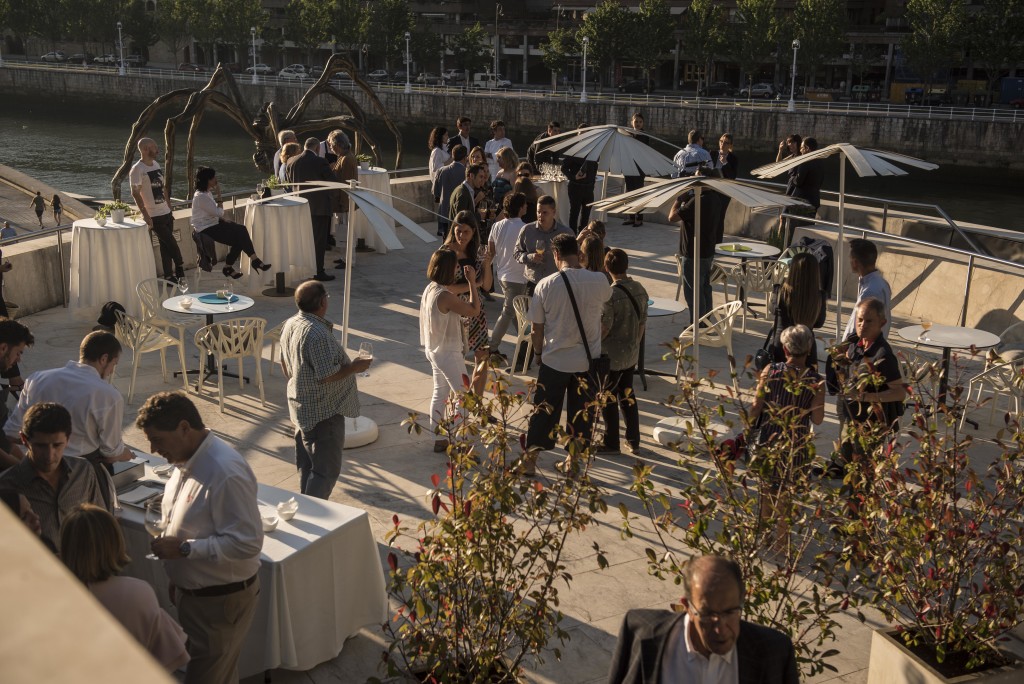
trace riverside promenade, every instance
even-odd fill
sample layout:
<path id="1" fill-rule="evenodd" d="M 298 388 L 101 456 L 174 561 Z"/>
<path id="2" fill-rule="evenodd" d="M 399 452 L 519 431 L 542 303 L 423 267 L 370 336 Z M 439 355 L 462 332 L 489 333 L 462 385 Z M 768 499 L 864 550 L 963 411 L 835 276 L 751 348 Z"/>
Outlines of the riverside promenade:
<path id="1" fill-rule="evenodd" d="M 383 539 L 396 513 L 410 526 L 429 515 L 430 474 L 444 472 L 444 455 L 431 453 L 432 435 L 411 436 L 400 424 L 412 412 L 426 411 L 431 391 L 430 368 L 418 344 L 418 300 L 425 282 L 425 265 L 436 244 L 423 243 L 399 231 L 406 249 L 386 254 L 357 254 L 353 269 L 350 350 L 366 340 L 374 344 L 375 359 L 370 378 L 358 378 L 363 414 L 378 422 L 380 439 L 365 447 L 346 451 L 340 479 L 331 500 L 368 510 L 382 566 L 388 549 Z M 630 492 L 632 456 L 598 456 L 590 473 L 604 490 L 610 510 L 582 535 L 570 540 L 565 559 L 575 581 L 559 593 L 569 635 L 561 663 L 551 658 L 526 678 L 539 684 L 595 684 L 605 681 L 610 657 L 623 616 L 630 608 L 664 608 L 679 597 L 677 585 L 648 576 L 644 547 L 657 544 L 649 522 L 634 520 L 634 539 L 620 539 L 618 503 L 624 503 L 634 515 L 642 511 Z M 216 394 L 191 395 L 208 426 L 244 454 L 262 483 L 298 491 L 298 479 L 293 462 L 293 439 L 285 402 L 285 383 L 278 371 L 272 378 L 264 365 L 267 407 L 261 407 L 254 386 L 240 392 L 236 383 L 226 382 L 226 411 L 218 413 Z M 611 221 L 607 244 L 625 249 L 630 255 L 630 273 L 655 297 L 673 297 L 676 285 L 675 249 L 678 238 L 677 227 L 648 222 L 642 228 L 625 228 Z M 307 672 L 272 671 L 274 684 L 356 682 L 384 674 L 377 668 L 386 645 L 379 627 L 371 625 L 349 640 L 340 656 Z M 26 352 L 22 363 L 23 373 L 59 366 L 77 355 L 79 341 L 91 328 L 91 322 L 77 322 L 66 309 L 53 308 L 22 319 L 36 334 L 37 343 Z M 651 376 L 648 390 L 637 389 L 646 462 L 655 467 L 655 482 L 676 492 L 686 476 L 671 452 L 652 440 L 652 425 L 672 413 L 663 403 L 674 390 L 673 379 Z M 866 678 L 871 629 L 882 625 L 878 615 L 869 609 L 863 626 L 854 616 L 844 616 L 836 647 L 841 653 L 830 661 L 839 670 L 808 681 L 862 684 Z M 162 383 L 157 359 L 147 354 L 140 369 L 134 399 L 127 408 L 125 438 L 130 445 L 148 451 L 146 440 L 131 424 L 138 408 L 152 392 L 181 389 L 179 382 Z M 647 337 L 648 368 L 672 371 L 673 362 L 659 360 L 658 344 L 677 336 L 687 324 L 687 314 L 650 319 Z M 245 315 L 261 316 L 272 326 L 294 313 L 293 301 L 255 296 L 256 306 Z M 736 358 L 741 360 L 758 349 L 771 321 L 748 319 L 748 333 L 734 336 Z M 827 453 L 838 432 L 833 400 L 828 401 L 825 423 L 817 430 L 817 448 Z M 722 371 L 728 369 L 724 349 L 702 349 L 702 367 Z M 344 279 L 326 284 L 332 297 L 328 317 L 339 321 Z M 125 352 L 114 384 L 126 394 L 132 358 Z M 554 454 L 543 454 L 539 466 L 540 478 L 557 478 Z M 600 571 L 591 545 L 596 540 L 606 552 L 610 567 Z M 981 411 L 979 437 L 991 438 L 994 429 L 986 425 L 987 411 Z M 993 452 L 980 438 L 973 458 L 983 459 Z M 489 322 L 495 319 L 501 300 L 486 305 Z M 218 284 L 221 279 L 206 275 L 198 290 Z M 740 387 L 749 392 L 753 380 L 744 377 Z M 980 359 L 967 362 L 969 370 L 981 368 Z M 244 684 L 259 684 L 263 677 L 250 677 Z M 715 291 L 715 304 L 722 303 L 722 292 Z M 269 343 L 262 363 L 269 364 Z"/>

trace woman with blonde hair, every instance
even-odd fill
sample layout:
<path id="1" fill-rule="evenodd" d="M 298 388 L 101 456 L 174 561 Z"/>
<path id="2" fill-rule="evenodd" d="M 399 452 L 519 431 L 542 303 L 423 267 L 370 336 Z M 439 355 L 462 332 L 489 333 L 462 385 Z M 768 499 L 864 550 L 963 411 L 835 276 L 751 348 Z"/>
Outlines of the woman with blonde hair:
<path id="1" fill-rule="evenodd" d="M 115 518 L 103 508 L 90 504 L 82 504 L 63 520 L 61 528 L 61 554 L 64 564 L 87 587 L 90 592 L 167 671 L 172 672 L 188 662 L 185 633 L 169 614 L 160 607 L 152 587 L 142 580 L 118 575 L 130 561 L 121 530 Z"/>
<path id="2" fill-rule="evenodd" d="M 512 191 L 512 186 L 516 179 L 516 168 L 519 162 L 516 154 L 511 147 L 502 147 L 497 152 L 495 157 L 498 163 L 499 170 L 492 181 L 492 199 L 496 206 L 501 207 L 505 196 Z"/>
<path id="3" fill-rule="evenodd" d="M 526 197 L 526 211 L 523 217 L 524 223 L 531 223 L 537 220 L 536 208 L 540 193 L 538 188 L 532 183 L 533 168 L 528 161 L 521 161 L 516 168 L 516 179 L 513 185 L 512 193 L 523 193 Z"/>
<path id="4" fill-rule="evenodd" d="M 290 159 L 299 155 L 302 153 L 302 147 L 296 142 L 289 142 L 282 147 L 280 156 L 281 162 L 278 173 L 278 180 L 283 184 L 286 180 L 286 164 Z"/>

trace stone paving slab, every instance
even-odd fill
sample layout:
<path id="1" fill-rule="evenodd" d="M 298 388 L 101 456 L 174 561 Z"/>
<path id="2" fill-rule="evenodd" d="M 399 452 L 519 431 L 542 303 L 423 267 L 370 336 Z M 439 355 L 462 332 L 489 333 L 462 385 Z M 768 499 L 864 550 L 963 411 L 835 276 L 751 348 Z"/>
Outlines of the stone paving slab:
<path id="1" fill-rule="evenodd" d="M 379 423 L 380 439 L 372 445 L 346 452 L 340 479 L 331 500 L 368 510 L 382 562 L 387 550 L 382 538 L 395 512 L 412 524 L 430 511 L 424 498 L 431 474 L 444 469 L 444 456 L 431 453 L 432 435 L 410 435 L 401 424 L 410 411 L 426 412 L 431 391 L 429 367 L 418 345 L 418 301 L 425 282 L 425 265 L 436 244 L 424 244 L 401 232 L 406 249 L 385 254 L 360 255 L 353 274 L 349 348 L 356 349 L 362 340 L 373 341 L 376 359 L 369 378 L 359 378 L 364 414 Z M 648 521 L 636 520 L 633 540 L 622 540 L 617 502 L 624 501 L 633 514 L 643 513 L 630 489 L 632 457 L 598 456 L 592 472 L 607 492 L 610 510 L 580 538 L 571 540 L 565 554 L 576 580 L 561 593 L 567 628 L 573 635 L 560 664 L 552 658 L 527 676 L 530 681 L 581 684 L 603 681 L 622 616 L 629 608 L 666 606 L 678 596 L 677 586 L 648 576 L 643 548 L 656 542 Z M 215 393 L 191 394 L 208 425 L 245 455 L 261 482 L 296 491 L 299 482 L 293 464 L 293 438 L 285 407 L 284 382 L 279 372 L 269 376 L 269 362 L 264 361 L 267 406 L 261 407 L 255 387 L 238 388 L 237 380 L 226 381 L 226 409 L 219 414 Z M 632 261 L 631 273 L 647 287 L 651 296 L 674 296 L 676 228 L 649 223 L 640 228 L 622 228 L 612 222 L 608 244 L 626 249 Z M 379 626 L 368 626 L 348 642 L 340 656 L 305 673 L 273 671 L 274 682 L 361 682 L 377 674 L 384 641 Z M 24 356 L 24 372 L 58 366 L 77 356 L 77 345 L 90 328 L 60 308 L 25 317 L 38 341 Z M 655 479 L 661 484 L 677 488 L 684 475 L 670 453 L 651 439 L 652 424 L 672 413 L 662 402 L 674 391 L 671 378 L 651 377 L 648 392 L 638 388 L 645 459 L 656 466 Z M 850 617 L 837 645 L 842 654 L 833 661 L 840 673 L 818 676 L 812 682 L 865 682 L 870 630 Z M 143 358 L 132 403 L 126 410 L 126 441 L 147 450 L 144 438 L 131 424 L 138 408 L 151 392 L 181 388 L 180 380 L 163 383 L 155 354 Z M 684 314 L 650 320 L 648 332 L 649 366 L 671 371 L 673 364 L 659 359 L 658 342 L 676 337 L 689 321 Z M 748 333 L 735 335 L 736 355 L 741 360 L 759 347 L 771 321 L 748 318 Z M 256 296 L 257 305 L 245 314 L 265 317 L 273 325 L 294 311 L 292 300 Z M 828 449 L 838 430 L 830 400 L 826 421 L 817 431 L 818 449 Z M 332 297 L 329 318 L 339 321 L 343 291 L 342 270 L 337 281 L 326 284 Z M 723 371 L 727 368 L 724 350 L 704 350 L 701 365 Z M 132 362 L 126 353 L 114 384 L 126 395 Z M 595 540 L 605 549 L 611 567 L 599 572 L 591 547 Z M 543 476 L 553 477 L 554 456 L 544 454 L 540 463 Z M 486 304 L 489 320 L 494 321 L 502 301 Z M 740 385 L 749 391 L 753 381 L 746 377 Z M 246 373 L 253 376 L 251 361 L 245 362 Z M 172 354 L 168 361 L 170 371 L 177 367 Z M 979 446 L 977 459 L 990 452 Z M 252 677 L 245 684 L 256 684 L 263 680 Z M 204 275 L 206 284 L 220 281 Z M 248 283 L 252 290 L 260 290 L 258 283 Z M 195 366 L 194 350 L 187 360 Z M 992 434 L 984 424 L 980 434 Z M 198 316 L 192 331 L 203 322 Z"/>

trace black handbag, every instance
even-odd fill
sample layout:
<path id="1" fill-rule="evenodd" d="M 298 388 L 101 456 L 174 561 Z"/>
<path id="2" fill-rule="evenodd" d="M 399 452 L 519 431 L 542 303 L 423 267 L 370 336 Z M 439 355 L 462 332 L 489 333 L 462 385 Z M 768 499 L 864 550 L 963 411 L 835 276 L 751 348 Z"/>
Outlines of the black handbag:
<path id="1" fill-rule="evenodd" d="M 603 387 L 607 382 L 608 377 L 611 371 L 610 366 L 610 358 L 605 353 L 596 358 L 592 356 L 578 307 L 569 280 L 564 271 L 559 272 L 566 286 L 588 361 L 588 375 L 595 384 L 595 387 Z"/>
<path id="2" fill-rule="evenodd" d="M 772 363 L 774 359 L 773 349 L 775 337 L 779 319 L 780 311 L 778 303 L 775 309 L 775 317 L 771 328 L 767 335 L 762 347 L 754 355 L 753 362 L 755 369 L 759 372 Z"/>

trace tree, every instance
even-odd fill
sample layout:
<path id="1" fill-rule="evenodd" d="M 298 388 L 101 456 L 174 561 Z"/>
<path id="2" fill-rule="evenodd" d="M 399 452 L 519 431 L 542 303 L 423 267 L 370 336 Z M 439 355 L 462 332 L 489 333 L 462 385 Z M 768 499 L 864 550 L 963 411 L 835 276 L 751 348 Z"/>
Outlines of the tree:
<path id="1" fill-rule="evenodd" d="M 630 42 L 633 42 L 632 33 L 629 29 L 633 21 L 631 14 L 616 0 L 604 0 L 594 10 L 585 14 L 583 24 L 578 33 L 578 38 L 581 43 L 584 37 L 589 39 L 588 58 L 599 65 L 599 72 L 607 73 L 609 69 L 613 70 L 616 63 L 628 54 Z"/>
<path id="2" fill-rule="evenodd" d="M 907 0 L 905 15 L 912 31 L 903 42 L 903 50 L 909 63 L 913 66 L 924 85 L 926 95 L 939 70 L 958 62 L 958 52 L 965 34 L 966 17 L 963 0 Z"/>
<path id="3" fill-rule="evenodd" d="M 473 72 L 482 71 L 486 69 L 489 63 L 490 50 L 487 45 L 488 35 L 478 21 L 473 27 L 451 37 L 450 45 L 456 63 L 459 69 L 467 72 L 467 82 Z"/>
<path id="4" fill-rule="evenodd" d="M 845 3 L 841 0 L 797 0 L 793 17 L 794 37 L 800 40 L 801 46 L 797 53 L 797 60 L 803 71 L 805 83 L 813 86 L 817 68 L 831 61 L 843 53 L 847 25 Z"/>
<path id="5" fill-rule="evenodd" d="M 370 4 L 368 10 L 362 17 L 361 34 L 371 53 L 383 54 L 386 67 L 389 71 L 404 58 L 405 48 L 404 34 L 412 29 L 415 23 L 406 0 L 380 0 Z"/>
<path id="6" fill-rule="evenodd" d="M 683 49 L 701 68 L 706 84 L 709 80 L 710 66 L 713 59 L 722 52 L 726 44 L 726 31 L 724 21 L 724 9 L 712 0 L 694 0 L 683 19 Z"/>
<path id="7" fill-rule="evenodd" d="M 421 25 L 411 32 L 410 51 L 414 62 L 421 71 L 428 71 L 431 67 L 427 65 L 439 64 L 444 45 L 440 35 L 434 32 L 429 28 Z"/>
<path id="8" fill-rule="evenodd" d="M 144 49 L 156 44 L 160 38 L 157 29 L 157 22 L 153 14 L 146 9 L 145 3 L 141 0 L 135 0 L 129 5 L 124 24 L 124 34 L 126 38 L 130 36 L 133 51 Z"/>
<path id="9" fill-rule="evenodd" d="M 298 46 L 306 50 L 308 62 L 312 62 L 312 54 L 321 44 L 330 40 L 332 36 L 331 28 L 334 18 L 331 4 L 317 0 L 291 0 L 286 8 L 286 14 L 285 35 Z"/>
<path id="10" fill-rule="evenodd" d="M 969 30 L 970 56 L 986 73 L 988 84 L 988 92 L 994 90 L 996 81 L 1007 71 L 1024 60 L 1024 0 L 985 0 L 984 5 L 971 17 Z"/>
<path id="11" fill-rule="evenodd" d="M 247 54 L 247 47 L 251 40 L 250 27 L 263 27 L 267 19 L 267 15 L 260 0 L 215 0 L 212 4 L 212 18 L 215 24 L 217 31 L 218 42 L 222 44 L 234 45 L 239 56 Z"/>
<path id="12" fill-rule="evenodd" d="M 737 8 L 735 22 L 732 27 L 732 35 L 733 55 L 748 83 L 752 82 L 760 66 L 769 58 L 777 43 L 781 24 L 775 0 L 737 0 Z"/>
<path id="13" fill-rule="evenodd" d="M 187 46 L 191 38 L 187 15 L 180 0 L 163 0 L 157 4 L 155 17 L 156 31 L 165 44 L 171 49 L 176 62 L 179 50 Z"/>
<path id="14" fill-rule="evenodd" d="M 568 66 L 569 56 L 579 54 L 581 49 L 574 31 L 566 28 L 560 28 L 548 33 L 548 42 L 542 44 L 540 48 L 543 53 L 543 61 L 546 67 L 552 71 L 552 89 L 557 90 L 558 75 Z"/>
<path id="15" fill-rule="evenodd" d="M 656 69 L 666 53 L 672 48 L 675 23 L 665 0 L 641 0 L 636 14 L 632 16 L 632 28 L 634 37 L 629 54 L 643 71 L 645 82 L 651 83 L 650 72 Z M 709 4 L 712 0 L 706 0 Z"/>

